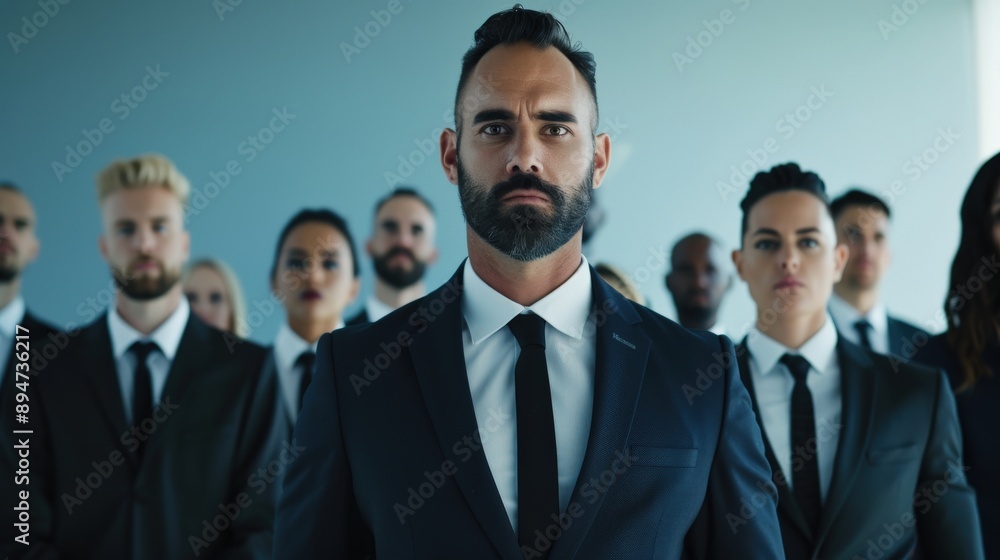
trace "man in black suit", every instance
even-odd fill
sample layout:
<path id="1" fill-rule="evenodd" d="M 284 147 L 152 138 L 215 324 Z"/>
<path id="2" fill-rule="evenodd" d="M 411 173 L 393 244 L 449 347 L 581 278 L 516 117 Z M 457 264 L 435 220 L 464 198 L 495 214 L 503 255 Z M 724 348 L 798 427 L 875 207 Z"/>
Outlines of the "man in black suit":
<path id="1" fill-rule="evenodd" d="M 896 362 L 908 362 L 918 349 L 926 344 L 930 336 L 926 331 L 899 318 L 889 315 L 884 304 L 879 299 L 879 285 L 890 264 L 891 256 L 889 244 L 890 210 L 887 204 L 878 197 L 857 189 L 852 189 L 830 202 L 830 208 L 835 224 L 838 242 L 848 247 L 849 255 L 841 280 L 836 283 L 828 307 L 838 331 L 846 340 L 878 353 L 891 355 Z"/>
<path id="2" fill-rule="evenodd" d="M 377 202 L 373 232 L 365 246 L 366 252 L 372 258 L 375 274 L 374 293 L 367 298 L 363 309 L 345 322 L 348 326 L 377 321 L 392 311 L 425 295 L 424 277 L 428 266 L 437 262 L 438 251 L 435 245 L 436 222 L 433 209 L 429 201 L 416 190 L 408 187 L 398 187 Z"/>
<path id="3" fill-rule="evenodd" d="M 757 174 L 743 203 L 742 247 L 733 253 L 734 261 L 757 306 L 757 323 L 737 349 L 741 375 L 750 392 L 779 494 L 779 516 L 786 558 L 911 558 L 919 546 L 925 559 L 983 558 L 974 492 L 967 485 L 954 397 L 942 372 L 903 363 L 897 372 L 887 356 L 865 350 L 841 337 L 825 309 L 833 286 L 843 272 L 848 247 L 837 243 L 824 185 L 816 173 L 804 172 L 791 162 Z"/>
<path id="4" fill-rule="evenodd" d="M 298 451 L 292 443 L 281 444 L 287 428 L 279 411 L 275 380 L 260 373 L 265 350 L 210 327 L 191 313 L 178 281 L 189 252 L 189 234 L 184 230 L 183 209 L 189 188 L 186 178 L 163 156 L 149 155 L 114 162 L 97 176 L 103 227 L 98 246 L 119 288 L 113 308 L 82 329 L 44 373 L 37 378 L 41 417 L 32 476 L 32 546 L 28 553 L 45 558 L 268 558 L 271 545 L 276 486 L 273 480 Z"/>
<path id="5" fill-rule="evenodd" d="M 36 216 L 31 203 L 18 187 L 10 183 L 0 183 L 0 419 L 2 450 L 0 454 L 0 466 L 3 470 L 3 514 L 0 519 L 2 541 L 0 555 L 14 554 L 20 544 L 14 540 L 28 530 L 31 514 L 28 501 L 22 499 L 22 492 L 29 491 L 26 474 L 30 474 L 32 432 L 38 423 L 32 407 L 34 365 L 30 362 L 33 353 L 48 345 L 54 345 L 66 338 L 53 327 L 41 321 L 28 310 L 20 294 L 23 271 L 26 265 L 37 258 L 41 245 L 36 235 Z M 25 432 L 14 435 L 15 430 Z"/>
<path id="6" fill-rule="evenodd" d="M 445 286 L 369 325 L 335 331 L 319 340 L 316 376 L 305 399 L 294 434 L 305 450 L 288 471 L 276 526 L 275 558 L 541 558 L 691 558 L 782 557 L 770 474 L 748 396 L 738 378 L 732 346 L 728 338 L 688 330 L 621 296 L 600 279 L 581 254 L 582 226 L 593 189 L 602 183 L 610 158 L 610 137 L 596 133 L 597 119 L 593 56 L 573 48 L 564 27 L 550 15 L 518 7 L 492 16 L 476 33 L 476 43 L 465 56 L 456 103 L 456 129 L 441 134 L 441 159 L 448 179 L 457 186 L 465 219 L 469 257 Z"/>

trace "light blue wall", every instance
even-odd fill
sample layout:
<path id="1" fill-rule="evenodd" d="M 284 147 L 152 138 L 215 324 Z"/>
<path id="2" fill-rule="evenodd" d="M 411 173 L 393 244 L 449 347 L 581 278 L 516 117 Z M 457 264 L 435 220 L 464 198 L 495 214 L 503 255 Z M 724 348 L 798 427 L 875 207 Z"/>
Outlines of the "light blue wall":
<path id="1" fill-rule="evenodd" d="M 239 164 L 240 172 L 189 221 L 194 256 L 217 255 L 234 265 L 251 303 L 268 300 L 267 275 L 279 227 L 302 206 L 330 206 L 347 216 L 362 242 L 371 229 L 372 203 L 389 189 L 386 173 L 398 173 L 401 159 L 413 158 L 407 181 L 420 187 L 438 208 L 441 261 L 430 273 L 430 284 L 443 283 L 465 255 L 465 237 L 456 191 L 445 179 L 434 152 L 424 158 L 421 147 L 436 147 L 438 132 L 448 126 L 461 55 L 481 21 L 511 2 L 402 1 L 385 26 L 373 21 L 372 10 L 386 10 L 390 1 L 335 3 L 244 0 L 220 18 L 211 2 L 68 2 L 15 51 L 9 33 L 21 33 L 22 17 L 43 19 L 37 1 L 8 0 L 0 6 L 0 26 L 9 40 L 0 49 L 0 175 L 22 184 L 38 208 L 42 255 L 27 273 L 24 295 L 32 308 L 62 325 L 92 318 L 88 299 L 107 301 L 109 276 L 96 250 L 100 227 L 92 177 L 109 160 L 155 150 L 170 156 L 189 177 L 197 193 L 212 194 L 211 173 Z M 614 138 L 613 166 L 599 194 L 609 218 L 590 252 L 591 260 L 610 259 L 642 281 L 640 286 L 660 313 L 674 315 L 662 286 L 663 264 L 648 257 L 691 228 L 712 230 L 728 244 L 736 244 L 744 181 L 729 193 L 717 186 L 728 181 L 733 167 L 773 138 L 764 166 L 791 159 L 817 171 L 835 193 L 856 182 L 882 192 L 895 185 L 895 266 L 886 281 L 885 298 L 891 309 L 920 322 L 933 318 L 944 296 L 945 274 L 957 241 L 958 203 L 978 163 L 971 15 L 967 0 L 845 1 L 741 0 L 604 2 L 597 0 L 524 1 L 525 6 L 557 12 L 573 36 L 597 56 L 601 128 Z M 295 117 L 252 162 L 239 148 L 248 136 L 269 125 L 273 110 L 286 108 Z M 58 178 L 51 165 L 85 138 L 83 130 L 114 126 L 76 168 Z M 947 152 L 918 177 L 908 160 L 932 146 L 940 128 L 959 136 Z M 733 334 L 753 316 L 751 300 L 739 282 L 722 313 Z M 141 85 L 149 67 L 168 74 L 126 114 L 115 99 Z M 814 87 L 831 93 L 798 129 L 787 129 L 785 115 L 808 103 Z M 283 317 L 277 310 L 252 332 L 251 339 L 270 341 Z M 345 57 L 342 44 L 355 42 L 355 27 L 379 32 L 365 46 Z M 710 43 L 679 68 L 674 53 L 684 54 L 690 38 Z M 898 8 L 896 30 L 879 31 Z M 370 289 L 371 267 L 364 262 L 365 293 Z"/>

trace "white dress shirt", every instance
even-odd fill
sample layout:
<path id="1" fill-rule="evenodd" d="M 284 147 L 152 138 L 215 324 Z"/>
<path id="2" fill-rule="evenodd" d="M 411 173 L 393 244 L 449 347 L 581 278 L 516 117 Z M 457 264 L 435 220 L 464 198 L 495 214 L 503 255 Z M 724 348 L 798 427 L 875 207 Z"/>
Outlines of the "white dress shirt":
<path id="1" fill-rule="evenodd" d="M 161 325 L 148 335 L 144 335 L 127 323 L 114 307 L 109 311 L 107 317 L 112 349 L 127 423 L 132 424 L 132 403 L 136 361 L 136 356 L 128 350 L 135 341 L 151 341 L 156 343 L 159 348 L 159 352 L 152 352 L 147 359 L 147 366 L 149 370 L 152 385 L 154 406 L 160 402 L 171 364 L 175 356 L 190 315 L 190 309 L 186 298 L 180 297 L 178 306 Z"/>
<path id="2" fill-rule="evenodd" d="M 861 345 L 860 335 L 854 325 L 858 321 L 865 318 L 871 326 L 868 332 L 873 352 L 887 354 L 889 349 L 888 342 L 888 316 L 884 304 L 878 303 L 866 314 L 861 314 L 857 309 L 834 293 L 828 303 L 828 309 L 840 334 L 847 340 L 855 344 Z"/>
<path id="3" fill-rule="evenodd" d="M 811 366 L 806 381 L 811 393 L 815 410 L 818 465 L 822 501 L 825 501 L 830 484 L 841 428 L 842 395 L 840 370 L 836 350 L 838 335 L 832 319 L 828 316 L 820 330 L 797 350 L 787 348 L 754 327 L 748 334 L 747 343 L 750 354 L 749 365 L 759 412 L 767 437 L 790 489 L 793 481 L 791 466 L 794 453 L 791 440 L 791 396 L 795 381 L 792 375 L 779 360 L 785 353 L 798 354 L 808 360 Z M 806 450 L 799 454 L 805 460 L 811 459 Z"/>
<path id="4" fill-rule="evenodd" d="M 0 311 L 0 383 L 7 383 L 9 380 L 12 385 L 16 382 L 5 378 L 8 362 L 14 347 L 16 332 L 16 326 L 23 322 L 25 311 L 25 305 L 22 297 L 18 295 Z"/>
<path id="5" fill-rule="evenodd" d="M 366 300 L 365 307 L 369 322 L 376 322 L 396 309 L 384 303 L 372 294 Z"/>
<path id="6" fill-rule="evenodd" d="M 303 379 L 304 371 L 296 363 L 301 354 L 306 351 L 317 352 L 317 341 L 310 343 L 303 339 L 290 328 L 286 321 L 280 327 L 274 343 L 274 355 L 279 384 L 281 388 L 282 396 L 287 406 L 292 424 L 296 422 L 298 411 L 299 389 Z M 335 328 L 339 329 L 345 325 L 342 320 Z"/>
<path id="7" fill-rule="evenodd" d="M 567 281 L 533 305 L 527 308 L 505 297 L 486 284 L 476 273 L 468 260 L 464 264 L 462 305 L 464 354 L 472 397 L 485 455 L 512 526 L 517 532 L 517 430 L 514 370 L 520 351 L 517 341 L 506 325 L 516 315 L 530 310 L 545 320 L 546 361 L 552 398 L 556 446 L 560 509 L 566 510 L 581 469 L 589 437 L 593 404 L 596 354 L 596 329 L 584 329 L 592 307 L 591 276 L 588 261 L 582 257 L 580 266 Z"/>

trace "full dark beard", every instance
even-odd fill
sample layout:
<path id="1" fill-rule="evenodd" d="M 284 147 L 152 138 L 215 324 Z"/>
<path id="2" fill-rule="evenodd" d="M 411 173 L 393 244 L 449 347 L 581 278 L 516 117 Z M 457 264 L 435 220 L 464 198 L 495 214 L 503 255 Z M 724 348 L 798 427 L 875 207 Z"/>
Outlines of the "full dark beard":
<path id="1" fill-rule="evenodd" d="M 156 277 L 144 277 L 130 276 L 128 272 L 111 267 L 111 272 L 116 286 L 131 299 L 139 301 L 146 301 L 156 299 L 164 295 L 179 282 L 181 275 L 180 271 L 169 271 L 159 262 L 160 274 Z"/>
<path id="2" fill-rule="evenodd" d="M 411 286 L 422 280 L 426 271 L 427 263 L 421 261 L 413 256 L 410 252 L 403 249 L 391 250 L 384 255 L 373 258 L 373 263 L 375 271 L 378 277 L 394 288 L 399 289 L 403 289 Z M 413 264 L 412 268 L 408 270 L 401 268 L 394 268 L 388 264 L 396 255 L 400 250 L 409 255 Z"/>
<path id="3" fill-rule="evenodd" d="M 13 266 L 0 266 L 0 283 L 8 283 L 12 281 L 18 277 L 19 273 L 19 269 Z"/>
<path id="4" fill-rule="evenodd" d="M 514 259 L 525 262 L 537 260 L 550 254 L 567 243 L 582 228 L 592 197 L 593 167 L 582 182 L 567 195 L 557 186 L 543 181 L 534 174 L 519 174 L 491 188 L 476 184 L 469 178 L 459 158 L 458 163 L 458 181 L 461 206 L 465 219 L 474 232 L 496 249 Z M 552 203 L 551 215 L 546 210 L 524 204 L 505 207 L 501 200 L 508 194 L 518 189 L 535 190 L 546 195 Z"/>

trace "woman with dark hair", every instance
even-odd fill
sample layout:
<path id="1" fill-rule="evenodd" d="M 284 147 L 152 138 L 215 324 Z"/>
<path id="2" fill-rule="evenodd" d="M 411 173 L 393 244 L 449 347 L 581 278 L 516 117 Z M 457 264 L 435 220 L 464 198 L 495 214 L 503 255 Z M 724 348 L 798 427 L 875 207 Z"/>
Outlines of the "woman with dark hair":
<path id="1" fill-rule="evenodd" d="M 965 465 L 969 482 L 976 491 L 986 557 L 1000 559 L 1000 479 L 997 475 L 1000 465 L 1000 382 L 997 376 L 1000 371 L 1000 275 L 994 265 L 1000 257 L 1000 152 L 986 162 L 976 174 L 964 198 L 961 209 L 961 241 L 953 261 L 944 309 L 949 324 L 946 332 L 933 337 L 917 357 L 920 362 L 945 368 L 954 387 L 963 436 Z"/>

